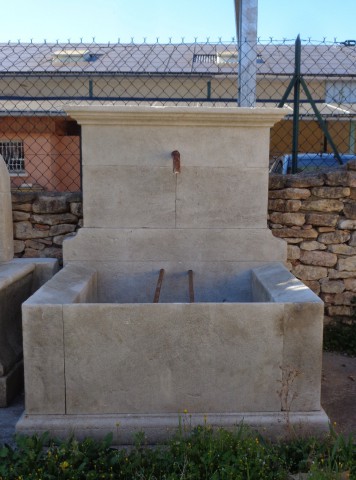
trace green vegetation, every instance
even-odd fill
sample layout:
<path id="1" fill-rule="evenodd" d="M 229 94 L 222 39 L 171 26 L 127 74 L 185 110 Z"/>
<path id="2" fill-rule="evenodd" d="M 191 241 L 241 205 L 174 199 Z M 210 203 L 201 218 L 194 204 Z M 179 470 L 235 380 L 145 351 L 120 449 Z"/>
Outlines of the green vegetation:
<path id="1" fill-rule="evenodd" d="M 324 327 L 324 350 L 329 351 L 341 352 L 351 356 L 356 356 L 356 323 L 354 320 L 354 323 L 350 324 L 343 323 L 331 324 Z"/>
<path id="2" fill-rule="evenodd" d="M 298 439 L 280 443 L 271 443 L 244 427 L 236 427 L 236 431 L 232 433 L 222 429 L 214 430 L 209 426 L 197 427 L 191 433 L 181 432 L 165 446 L 149 448 L 144 445 L 144 434 L 138 435 L 135 447 L 131 449 L 115 449 L 110 447 L 111 437 L 99 444 L 89 439 L 79 442 L 73 439 L 66 442 L 51 442 L 46 435 L 39 437 L 17 437 L 17 448 L 12 448 L 6 445 L 0 448 L 0 480 L 92 479 L 163 480 L 223 480 L 232 479 L 237 480 L 288 479 L 292 473 L 309 472 L 308 479 L 356 479 L 356 449 L 351 437 L 347 439 L 332 433 L 325 440 L 305 439 Z"/>

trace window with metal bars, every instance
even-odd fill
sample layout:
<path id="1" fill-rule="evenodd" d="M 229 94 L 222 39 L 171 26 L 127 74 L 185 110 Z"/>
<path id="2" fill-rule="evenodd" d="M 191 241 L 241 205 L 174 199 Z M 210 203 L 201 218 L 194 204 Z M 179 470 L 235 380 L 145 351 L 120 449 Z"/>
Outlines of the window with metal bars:
<path id="1" fill-rule="evenodd" d="M 0 154 L 3 158 L 7 166 L 8 170 L 10 174 L 18 174 L 25 173 L 24 147 L 23 141 L 0 141 Z"/>

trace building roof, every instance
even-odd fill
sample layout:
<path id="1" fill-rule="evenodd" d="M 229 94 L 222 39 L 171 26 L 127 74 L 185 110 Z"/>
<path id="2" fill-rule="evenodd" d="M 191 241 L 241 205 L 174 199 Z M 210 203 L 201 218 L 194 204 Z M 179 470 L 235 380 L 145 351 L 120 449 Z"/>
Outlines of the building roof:
<path id="1" fill-rule="evenodd" d="M 40 43 L 0 44 L 0 72 L 5 75 L 20 74 L 28 75 L 39 74 L 77 74 L 112 74 L 175 74 L 223 74 L 236 72 L 236 62 L 217 62 L 217 58 L 223 52 L 236 52 L 236 45 L 223 43 L 159 44 L 74 44 Z M 342 44 L 326 44 L 314 45 L 308 44 L 302 46 L 302 73 L 306 75 L 321 76 L 356 76 L 356 47 L 353 43 L 349 46 Z M 291 75 L 294 69 L 294 44 L 258 44 L 257 49 L 258 58 L 257 69 L 259 75 Z"/>

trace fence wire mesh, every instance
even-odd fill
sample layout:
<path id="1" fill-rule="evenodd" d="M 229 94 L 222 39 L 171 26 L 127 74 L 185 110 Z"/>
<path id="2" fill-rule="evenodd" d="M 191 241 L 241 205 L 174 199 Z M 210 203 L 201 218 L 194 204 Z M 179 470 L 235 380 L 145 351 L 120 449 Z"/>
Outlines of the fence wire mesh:
<path id="1" fill-rule="evenodd" d="M 152 44 L 145 43 L 113 44 L 82 43 L 0 44 L 0 152 L 9 168 L 13 188 L 55 191 L 80 191 L 81 177 L 80 126 L 64 113 L 66 104 L 135 104 L 235 106 L 238 100 L 250 94 L 256 98 L 256 106 L 266 107 L 279 106 L 295 73 L 295 40 L 271 41 L 251 45 L 250 50 L 237 46 L 236 41 Z M 325 125 L 321 125 L 310 101 L 304 90 L 300 90 L 298 124 L 299 133 L 298 154 L 308 154 L 302 162 L 300 155 L 300 168 L 323 167 L 338 162 L 329 140 L 331 137 L 343 161 L 355 154 L 356 122 L 356 43 L 353 39 L 342 42 L 314 42 L 302 40 L 300 72 Z M 296 93 L 292 90 L 284 102 L 288 112 L 284 120 L 276 125 L 271 132 L 270 161 L 278 160 L 273 168 L 284 173 L 289 169 L 288 158 L 292 148 L 294 98 Z M 249 79 L 241 73 L 246 66 L 251 74 Z"/>

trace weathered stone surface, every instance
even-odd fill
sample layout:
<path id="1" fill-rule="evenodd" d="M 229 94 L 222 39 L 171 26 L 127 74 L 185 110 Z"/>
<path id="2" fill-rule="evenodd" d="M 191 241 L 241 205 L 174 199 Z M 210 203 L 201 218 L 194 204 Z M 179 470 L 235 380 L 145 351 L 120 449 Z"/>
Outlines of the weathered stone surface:
<path id="1" fill-rule="evenodd" d="M 81 202 L 72 202 L 74 203 L 70 203 L 70 211 L 72 214 L 78 216 L 76 217 L 80 217 L 83 215 L 83 211 L 82 204 Z"/>
<path id="2" fill-rule="evenodd" d="M 37 198 L 37 194 L 38 193 L 32 192 L 11 191 L 12 203 L 15 204 L 22 204 L 27 203 L 31 203 Z M 17 205 L 16 205 L 16 209 L 17 207 Z"/>
<path id="3" fill-rule="evenodd" d="M 287 250 L 287 258 L 290 260 L 296 260 L 300 258 L 300 249 L 298 246 L 294 245 L 288 245 Z"/>
<path id="4" fill-rule="evenodd" d="M 269 197 L 272 199 L 276 198 L 283 199 L 306 199 L 310 197 L 311 195 L 310 191 L 306 189 L 290 188 L 285 188 L 287 189 L 279 190 L 273 190 L 269 192 Z"/>
<path id="5" fill-rule="evenodd" d="M 65 239 L 74 235 L 74 233 L 67 233 L 69 234 L 60 235 L 53 237 L 53 243 L 60 246 L 64 243 L 63 242 Z"/>
<path id="6" fill-rule="evenodd" d="M 343 281 L 342 280 L 336 281 L 331 281 L 328 279 L 322 279 L 320 282 L 321 291 L 324 293 L 342 293 L 345 289 L 345 285 Z"/>
<path id="7" fill-rule="evenodd" d="M 273 211 L 284 212 L 285 210 L 286 203 L 285 200 L 281 199 L 269 199 L 268 203 L 268 207 L 269 211 Z"/>
<path id="8" fill-rule="evenodd" d="M 302 202 L 299 200 L 286 200 L 285 205 L 285 211 L 288 212 L 295 212 L 299 211 L 302 205 Z"/>
<path id="9" fill-rule="evenodd" d="M 22 253 L 24 251 L 25 247 L 25 242 L 21 240 L 14 240 L 14 253 L 17 254 Z"/>
<path id="10" fill-rule="evenodd" d="M 356 171 L 356 160 L 352 160 L 346 164 L 347 170 L 349 170 Z"/>
<path id="11" fill-rule="evenodd" d="M 345 185 L 349 186 L 348 175 L 349 172 L 346 171 L 346 169 L 340 169 L 332 171 L 331 171 L 324 174 L 325 184 L 329 186 L 345 186 Z"/>
<path id="12" fill-rule="evenodd" d="M 335 305 L 351 305 L 355 302 L 352 301 L 355 299 L 355 293 L 353 292 L 342 292 L 344 293 L 339 293 L 335 295 L 334 302 Z"/>
<path id="13" fill-rule="evenodd" d="M 308 213 L 306 216 L 306 222 L 314 225 L 315 226 L 330 226 L 332 227 L 336 226 L 338 221 L 339 217 L 338 215 L 329 214 L 317 213 Z"/>
<path id="14" fill-rule="evenodd" d="M 348 232 L 342 231 L 334 231 L 336 232 L 324 233 L 320 234 L 318 238 L 318 241 L 327 245 L 332 244 L 336 244 L 343 243 L 347 242 L 350 238 L 350 234 Z"/>
<path id="15" fill-rule="evenodd" d="M 354 271 L 356 276 L 356 256 L 349 256 L 351 257 L 344 258 L 340 258 L 337 265 L 337 269 L 341 271 L 345 270 L 348 271 Z"/>
<path id="16" fill-rule="evenodd" d="M 333 199 L 343 198 L 344 197 L 348 197 L 350 194 L 350 188 L 348 187 L 314 187 L 316 188 L 312 188 L 312 194 L 317 197 Z"/>
<path id="17" fill-rule="evenodd" d="M 43 250 L 45 247 L 46 246 L 42 243 L 37 241 L 31 240 L 26 240 L 25 243 L 26 247 L 31 249 L 38 250 Z"/>
<path id="18" fill-rule="evenodd" d="M 72 224 L 61 224 L 59 225 L 55 225 L 50 227 L 49 236 L 54 236 L 63 235 L 67 233 L 70 233 L 75 231 L 76 226 Z"/>
<path id="19" fill-rule="evenodd" d="M 83 227 L 84 222 L 82 217 L 80 220 L 79 218 L 78 225 L 79 228 Z"/>
<path id="20" fill-rule="evenodd" d="M 333 227 L 318 227 L 318 232 L 323 233 L 330 232 L 334 232 L 335 230 L 335 228 Z"/>
<path id="21" fill-rule="evenodd" d="M 305 210 L 310 211 L 333 212 L 340 212 L 343 208 L 344 205 L 342 201 L 331 199 L 322 199 L 320 200 L 315 200 L 307 201 L 303 202 L 302 209 Z"/>
<path id="22" fill-rule="evenodd" d="M 302 229 L 309 230 L 307 229 L 312 229 L 313 227 L 313 225 L 309 224 L 304 224 L 302 227 Z"/>
<path id="23" fill-rule="evenodd" d="M 48 258 L 54 258 L 61 259 L 62 257 L 62 248 L 50 247 L 48 247 L 41 251 L 41 256 Z"/>
<path id="24" fill-rule="evenodd" d="M 333 245 L 329 245 L 328 250 L 329 251 L 338 255 L 356 255 L 356 248 L 345 244 L 331 244 Z"/>
<path id="25" fill-rule="evenodd" d="M 311 251 L 318 250 L 326 250 L 327 247 L 322 243 L 315 241 L 304 241 L 300 244 L 300 248 L 303 250 Z"/>
<path id="26" fill-rule="evenodd" d="M 343 271 L 329 269 L 328 275 L 329 279 L 339 279 L 354 278 L 355 276 L 355 272 Z"/>
<path id="27" fill-rule="evenodd" d="M 298 237 L 292 238 L 292 237 L 290 238 L 285 238 L 284 240 L 289 244 L 298 244 L 303 241 L 303 238 Z"/>
<path id="28" fill-rule="evenodd" d="M 341 229 L 354 230 L 356 230 L 356 220 L 342 219 L 340 219 L 338 223 L 338 227 Z"/>
<path id="29" fill-rule="evenodd" d="M 325 293 L 321 292 L 320 296 L 323 301 L 327 304 L 332 305 L 334 304 L 335 294 L 336 293 Z"/>
<path id="30" fill-rule="evenodd" d="M 39 230 L 35 229 L 29 221 L 26 221 L 22 222 L 18 222 L 14 223 L 14 238 L 17 239 L 31 239 L 35 238 L 48 237 L 49 227 L 45 230 Z"/>
<path id="31" fill-rule="evenodd" d="M 27 212 L 31 212 L 32 210 L 32 204 L 28 203 L 24 204 L 17 204 L 16 207 L 16 211 Z"/>
<path id="32" fill-rule="evenodd" d="M 290 187 L 299 188 L 307 188 L 311 187 L 320 186 L 324 184 L 324 180 L 320 174 L 314 173 L 316 174 L 310 175 L 291 175 L 287 176 L 286 186 Z"/>
<path id="33" fill-rule="evenodd" d="M 348 202 L 350 203 L 345 203 L 344 208 L 344 214 L 348 219 L 355 220 L 356 218 L 356 203 L 354 202 Z"/>
<path id="34" fill-rule="evenodd" d="M 273 231 L 274 236 L 276 236 L 280 238 L 284 238 L 297 237 L 301 239 L 313 239 L 317 238 L 318 234 L 318 232 L 317 231 L 313 229 L 309 230 L 298 230 L 291 228 L 281 228 L 283 229 L 278 229 Z"/>
<path id="35" fill-rule="evenodd" d="M 272 190 L 280 189 L 284 188 L 285 184 L 285 176 L 276 174 L 271 174 L 269 177 L 269 189 Z"/>
<path id="36" fill-rule="evenodd" d="M 314 280 L 318 280 L 322 278 L 326 278 L 327 276 L 327 268 L 324 267 L 310 266 L 300 264 L 300 265 L 295 266 L 292 271 L 293 274 L 298 278 L 302 280 L 308 280 L 306 281 Z"/>
<path id="37" fill-rule="evenodd" d="M 269 228 L 274 229 L 278 229 L 283 228 L 283 225 L 279 224 L 277 224 L 271 223 L 269 226 Z"/>
<path id="38" fill-rule="evenodd" d="M 319 281 L 315 280 L 311 280 L 313 281 L 304 281 L 305 285 L 309 287 L 316 295 L 319 295 L 320 293 L 320 285 Z"/>
<path id="39" fill-rule="evenodd" d="M 351 316 L 352 312 L 352 310 L 350 306 L 329 306 L 328 305 L 327 310 L 328 315 L 333 317 L 338 316 Z"/>
<path id="40" fill-rule="evenodd" d="M 350 290 L 351 291 L 356 292 L 356 278 L 349 278 L 344 280 L 345 288 L 346 290 Z"/>
<path id="41" fill-rule="evenodd" d="M 334 266 L 337 262 L 337 255 L 328 252 L 314 251 L 301 251 L 300 257 L 300 261 L 305 264 L 310 265 L 330 267 Z"/>
<path id="42" fill-rule="evenodd" d="M 356 200 L 356 188 L 350 188 L 350 199 L 355 200 Z"/>
<path id="43" fill-rule="evenodd" d="M 66 192 L 64 195 L 68 203 L 81 203 L 82 201 L 82 193 L 80 192 Z"/>
<path id="44" fill-rule="evenodd" d="M 351 237 L 349 243 L 350 246 L 356 246 L 356 232 L 352 232 Z"/>
<path id="45" fill-rule="evenodd" d="M 77 217 L 77 216 L 71 213 L 63 213 L 61 214 L 54 214 L 32 215 L 31 220 L 36 223 L 38 224 L 51 225 L 49 226 L 67 223 L 68 224 L 73 223 L 77 223 L 78 218 Z"/>
<path id="46" fill-rule="evenodd" d="M 12 216 L 13 214 L 13 221 L 16 222 L 29 220 L 30 216 L 30 213 L 26 212 L 17 211 L 13 211 Z"/>
<path id="47" fill-rule="evenodd" d="M 69 210 L 69 206 L 67 200 L 64 196 L 48 196 L 42 195 L 34 202 L 32 207 L 34 213 L 64 213 Z"/>
<path id="48" fill-rule="evenodd" d="M 270 219 L 273 223 L 285 225 L 293 225 L 302 226 L 305 222 L 305 215 L 301 213 L 285 213 L 275 212 L 270 215 Z"/>

